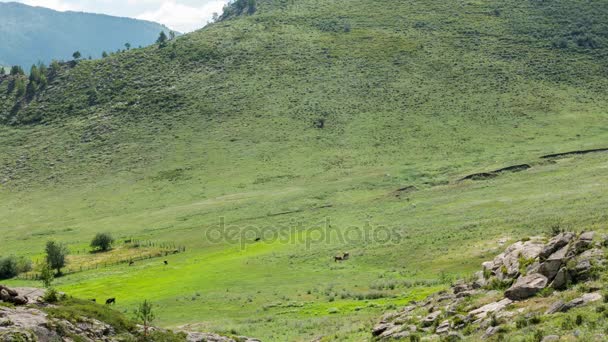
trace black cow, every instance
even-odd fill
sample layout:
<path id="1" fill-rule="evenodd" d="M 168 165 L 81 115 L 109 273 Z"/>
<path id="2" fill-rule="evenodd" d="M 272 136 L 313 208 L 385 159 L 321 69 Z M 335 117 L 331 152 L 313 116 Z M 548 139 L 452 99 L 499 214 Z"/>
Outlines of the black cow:
<path id="1" fill-rule="evenodd" d="M 114 298 L 110 298 L 106 300 L 106 305 L 114 304 L 116 303 L 116 299 Z"/>
<path id="2" fill-rule="evenodd" d="M 164 265 L 168 265 L 168 261 L 166 259 L 164 262 Z"/>

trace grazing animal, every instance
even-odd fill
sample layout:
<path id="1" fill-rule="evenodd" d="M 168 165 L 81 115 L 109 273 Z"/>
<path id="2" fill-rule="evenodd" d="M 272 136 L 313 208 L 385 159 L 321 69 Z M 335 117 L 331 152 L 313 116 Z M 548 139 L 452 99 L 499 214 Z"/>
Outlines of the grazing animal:
<path id="1" fill-rule="evenodd" d="M 133 266 L 134 265 L 134 261 L 130 261 L 129 264 L 129 266 Z"/>
<path id="2" fill-rule="evenodd" d="M 347 260 L 351 257 L 350 256 L 349 252 L 345 252 L 343 255 L 343 260 Z"/>
<path id="3" fill-rule="evenodd" d="M 116 299 L 114 298 L 110 298 L 106 300 L 106 305 L 114 304 L 116 303 Z"/>
<path id="4" fill-rule="evenodd" d="M 334 258 L 334 262 L 343 261 L 344 261 L 344 260 L 343 256 L 335 256 Z"/>
<path id="5" fill-rule="evenodd" d="M 164 265 L 168 265 L 168 261 L 166 259 L 164 262 Z"/>
<path id="6" fill-rule="evenodd" d="M 261 241 L 261 238 L 259 237 L 258 236 L 255 240 L 255 242 L 257 242 Z"/>
<path id="7" fill-rule="evenodd" d="M 91 302 L 96 303 L 96 299 L 90 299 Z"/>

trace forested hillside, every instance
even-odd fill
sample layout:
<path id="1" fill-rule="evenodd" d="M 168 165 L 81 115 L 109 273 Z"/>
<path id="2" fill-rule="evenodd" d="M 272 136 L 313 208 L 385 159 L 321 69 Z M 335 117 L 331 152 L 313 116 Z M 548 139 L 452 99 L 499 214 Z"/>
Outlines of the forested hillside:
<path id="1" fill-rule="evenodd" d="M 125 49 L 125 44 L 129 43 L 131 47 L 146 46 L 154 43 L 161 31 L 170 32 L 169 28 L 153 22 L 88 13 L 74 12 L 60 12 L 40 7 L 33 7 L 13 2 L 0 2 L 0 14 L 3 18 L 0 22 L 0 65 L 19 65 L 26 68 L 39 62 L 50 63 L 53 59 L 60 60 L 70 60 L 74 51 L 79 51 L 83 58 L 99 58 L 104 51 L 109 53 Z"/>

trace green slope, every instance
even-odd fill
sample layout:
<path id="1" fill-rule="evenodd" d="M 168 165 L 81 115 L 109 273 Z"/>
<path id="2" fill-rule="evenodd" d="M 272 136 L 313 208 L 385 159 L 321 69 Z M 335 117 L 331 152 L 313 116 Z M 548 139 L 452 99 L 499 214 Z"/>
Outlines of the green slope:
<path id="1" fill-rule="evenodd" d="M 117 295 L 121 308 L 131 308 L 144 297 L 162 305 L 161 324 L 174 327 L 191 322 L 204 330 L 231 330 L 269 340 L 304 340 L 323 335 L 355 340 L 368 336 L 369 326 L 382 311 L 434 290 L 450 277 L 476 270 L 497 237 L 538 233 L 557 223 L 581 229 L 605 227 L 607 155 L 600 153 L 551 161 L 539 160 L 540 155 L 572 150 L 608 147 L 606 100 L 606 33 L 602 21 L 608 2 L 530 1 L 301 1 L 261 1 L 256 14 L 223 21 L 167 44 L 122 53 L 100 61 L 84 61 L 73 67 L 66 65 L 48 87 L 26 100 L 7 93 L 8 81 L 0 83 L 0 190 L 3 254 L 16 253 L 37 258 L 46 239 L 56 238 L 81 251 L 97 231 L 109 231 L 121 238 L 133 237 L 186 245 L 188 252 L 171 257 L 165 269 L 155 259 L 132 268 L 120 266 L 70 275 L 59 280 L 60 287 L 87 298 Z M 290 227 L 306 231 L 326 225 L 328 217 L 335 232 L 345 232 L 352 226 L 390 227 L 402 237 L 396 245 L 359 237 L 313 244 L 274 242 L 271 235 L 298 236 Z M 246 250 L 234 239 L 216 245 L 204 233 L 217 226 L 222 216 L 228 225 L 244 230 Z M 531 170 L 478 182 L 455 182 L 465 175 L 529 162 Z M 354 256 L 348 263 L 334 264 L 332 256 L 347 250 Z M 419 190 L 396 198 L 394 190 L 413 185 Z M 261 244 L 252 241 L 267 232 Z"/>

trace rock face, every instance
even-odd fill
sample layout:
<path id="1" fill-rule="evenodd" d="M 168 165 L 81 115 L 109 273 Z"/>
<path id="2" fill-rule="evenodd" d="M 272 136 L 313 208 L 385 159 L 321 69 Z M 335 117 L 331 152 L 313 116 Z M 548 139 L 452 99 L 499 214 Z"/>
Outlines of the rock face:
<path id="1" fill-rule="evenodd" d="M 27 296 L 20 294 L 17 290 L 11 289 L 5 286 L 1 285 L 0 286 L 0 300 L 4 302 L 10 303 L 16 305 L 24 305 L 28 304 L 29 300 Z"/>
<path id="2" fill-rule="evenodd" d="M 378 340 L 385 340 L 409 338 L 412 330 L 405 328 L 409 325 L 423 327 L 418 333 L 426 334 L 430 340 L 438 339 L 459 338 L 458 331 L 471 324 L 478 325 L 479 337 L 489 338 L 501 330 L 495 325 L 498 320 L 514 322 L 515 316 L 523 315 L 523 309 L 515 309 L 522 304 L 512 305 L 515 301 L 523 301 L 536 295 L 541 291 L 549 287 L 554 290 L 563 290 L 575 283 L 593 278 L 597 273 L 596 268 L 605 266 L 603 250 L 600 246 L 608 246 L 608 236 L 600 243 L 594 243 L 595 232 L 586 232 L 578 236 L 571 232 L 565 232 L 552 237 L 545 244 L 540 237 L 516 242 L 492 260 L 482 263 L 483 271 L 477 272 L 469 282 L 459 281 L 452 285 L 450 290 L 437 293 L 418 303 L 413 303 L 402 311 L 386 315 L 374 328 L 372 333 Z M 545 314 L 563 312 L 602 299 L 602 295 L 593 291 L 568 302 L 557 300 Z M 509 287 L 503 294 L 491 289 Z"/>
<path id="3" fill-rule="evenodd" d="M 526 299 L 533 296 L 540 291 L 546 287 L 548 282 L 548 278 L 541 274 L 537 273 L 535 273 L 519 278 L 514 285 L 511 286 L 505 293 L 506 297 L 512 300 L 521 300 Z"/>

